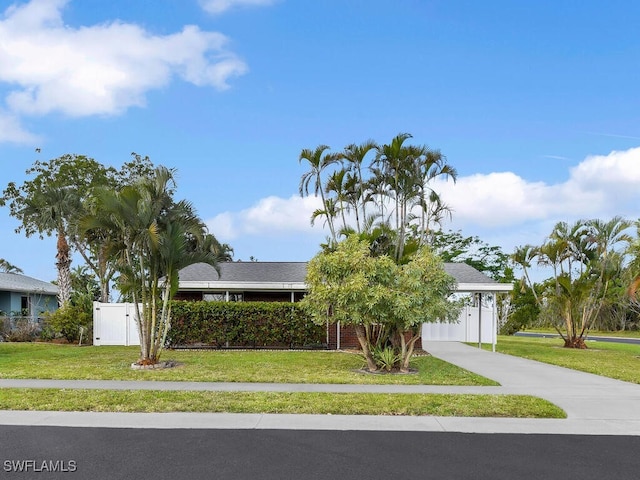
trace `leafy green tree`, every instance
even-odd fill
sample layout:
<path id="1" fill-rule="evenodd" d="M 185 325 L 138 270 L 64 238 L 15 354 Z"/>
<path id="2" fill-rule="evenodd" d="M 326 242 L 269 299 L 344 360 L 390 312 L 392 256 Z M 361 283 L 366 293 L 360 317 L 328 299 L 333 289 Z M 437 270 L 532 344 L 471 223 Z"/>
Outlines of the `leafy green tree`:
<path id="1" fill-rule="evenodd" d="M 71 273 L 72 251 L 77 251 L 99 280 L 101 288 L 101 300 L 107 302 L 109 298 L 109 287 L 114 271 L 108 255 L 108 232 L 102 232 L 96 229 L 89 234 L 78 230 L 78 220 L 95 210 L 92 193 L 98 188 L 108 188 L 116 190 L 139 177 L 147 175 L 151 172 L 152 165 L 149 159 L 134 153 L 132 161 L 124 163 L 120 170 L 105 166 L 92 158 L 82 155 L 69 154 L 47 161 L 37 161 L 26 172 L 31 178 L 19 186 L 14 181 L 8 184 L 0 201 L 0 205 L 9 204 L 10 214 L 21 222 L 16 232 L 24 232 L 27 237 L 37 234 L 41 237 L 55 234 L 57 238 L 56 251 L 56 264 L 58 271 L 59 301 L 62 306 L 69 302 L 71 293 Z"/>
<path id="2" fill-rule="evenodd" d="M 37 234 L 41 237 L 55 234 L 57 238 L 56 266 L 58 271 L 59 301 L 61 307 L 70 301 L 71 289 L 71 277 L 70 273 L 71 257 L 70 239 L 74 234 L 74 225 L 82 210 L 82 203 L 89 195 L 93 187 L 106 181 L 106 170 L 93 159 L 80 155 L 65 155 L 49 161 L 37 161 L 25 172 L 33 177 L 19 186 L 11 181 L 3 192 L 3 202 L 8 203 L 10 214 L 21 222 L 16 232 L 24 232 L 27 237 Z"/>
<path id="3" fill-rule="evenodd" d="M 82 222 L 83 231 L 90 232 L 95 229 L 104 232 L 110 232 L 109 242 L 111 254 L 118 258 L 119 288 L 131 297 L 136 309 L 141 350 L 139 363 L 145 365 L 159 362 L 171 321 L 171 300 L 178 288 L 178 270 L 194 263 L 205 262 L 217 267 L 217 255 L 203 246 L 207 232 L 204 224 L 197 216 L 191 204 L 183 200 L 175 202 L 173 198 L 175 188 L 174 171 L 163 167 L 156 167 L 152 176 L 139 178 L 134 184 L 124 186 L 121 190 L 98 189 L 95 194 L 97 208 L 95 214 L 85 217 Z"/>
<path id="4" fill-rule="evenodd" d="M 80 253 L 86 264 L 95 275 L 98 280 L 100 288 L 100 301 L 106 303 L 110 302 L 110 288 L 117 270 L 117 259 L 111 255 L 111 232 L 95 228 L 88 232 L 76 227 L 75 233 L 72 237 L 73 246 Z M 118 171 L 114 167 L 105 168 L 104 185 L 95 184 L 83 203 L 80 218 L 96 214 L 100 207 L 94 196 L 94 191 L 99 188 L 118 190 L 137 181 L 142 178 L 147 178 L 152 175 L 155 167 L 148 157 L 144 157 L 134 152 L 130 161 L 124 163 Z"/>
<path id="5" fill-rule="evenodd" d="M 504 282 L 512 282 L 514 278 L 512 263 L 509 255 L 503 252 L 501 246 L 492 246 L 475 236 L 464 237 L 460 231 L 448 231 L 436 230 L 430 232 L 429 243 L 445 262 L 464 262 L 497 281 Z"/>
<path id="6" fill-rule="evenodd" d="M 456 319 L 459 312 L 458 306 L 448 301 L 449 296 L 455 287 L 455 280 L 445 273 L 441 260 L 427 248 L 423 247 L 404 265 L 399 265 L 387 255 L 372 256 L 370 243 L 351 234 L 333 250 L 322 251 L 309 262 L 306 282 L 310 290 L 302 302 L 316 323 L 337 322 L 354 327 L 369 371 L 375 371 L 379 368 L 374 357 L 374 350 L 380 347 L 393 349 L 396 367 L 403 371 L 408 370 L 415 343 L 420 336 L 422 323 Z M 380 335 L 382 329 L 387 335 Z"/>

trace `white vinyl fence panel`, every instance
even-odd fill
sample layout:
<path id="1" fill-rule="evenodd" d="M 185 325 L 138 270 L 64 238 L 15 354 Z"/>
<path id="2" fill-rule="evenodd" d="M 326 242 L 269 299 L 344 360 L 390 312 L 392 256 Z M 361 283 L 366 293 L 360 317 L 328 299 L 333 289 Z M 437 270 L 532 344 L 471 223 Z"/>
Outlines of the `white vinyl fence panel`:
<path id="1" fill-rule="evenodd" d="M 471 342 L 478 342 L 479 320 L 479 310 L 477 306 L 464 306 L 456 323 L 424 323 L 422 329 L 422 338 L 427 341 L 448 341 Z M 482 307 L 481 324 L 481 331 L 482 343 L 494 343 L 495 339 L 496 328 L 495 317 L 493 308 Z"/>
<path id="2" fill-rule="evenodd" d="M 106 303 L 94 302 L 93 311 L 93 319 L 94 345 L 119 345 L 128 346 L 140 344 L 135 307 L 134 303 Z"/>

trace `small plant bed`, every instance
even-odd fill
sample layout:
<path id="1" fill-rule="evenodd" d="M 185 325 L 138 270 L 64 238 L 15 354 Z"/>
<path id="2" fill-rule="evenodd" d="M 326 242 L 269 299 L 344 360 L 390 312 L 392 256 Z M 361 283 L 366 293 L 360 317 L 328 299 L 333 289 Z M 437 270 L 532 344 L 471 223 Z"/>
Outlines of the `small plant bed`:
<path id="1" fill-rule="evenodd" d="M 151 380 L 174 381 L 297 383 L 462 385 L 498 385 L 495 382 L 430 356 L 415 357 L 410 367 L 419 371 L 414 375 L 362 375 L 355 372 L 365 365 L 360 355 L 331 351 L 166 351 L 165 357 L 185 365 L 177 368 L 135 371 L 131 369 L 131 364 L 136 360 L 139 351 L 137 347 L 84 347 L 31 343 L 10 343 L 0 343 L 0 378 L 79 379 L 114 380 Z"/>
<path id="2" fill-rule="evenodd" d="M 497 345 L 497 351 L 503 353 L 539 361 L 551 364 L 621 380 L 640 384 L 640 345 L 602 342 L 593 342 L 587 341 L 587 349 L 579 349 L 563 348 L 562 340 L 558 339 L 504 336 L 500 336 Z"/>
<path id="3" fill-rule="evenodd" d="M 566 418 L 565 412 L 548 401 L 535 397 L 519 395 L 416 394 L 321 393 L 297 392 L 205 392 L 159 391 L 68 390 L 54 389 L 3 389 L 0 401 L 0 409 L 11 410 L 79 411 L 102 412 L 210 412 L 299 414 L 443 416 L 533 418 Z"/>

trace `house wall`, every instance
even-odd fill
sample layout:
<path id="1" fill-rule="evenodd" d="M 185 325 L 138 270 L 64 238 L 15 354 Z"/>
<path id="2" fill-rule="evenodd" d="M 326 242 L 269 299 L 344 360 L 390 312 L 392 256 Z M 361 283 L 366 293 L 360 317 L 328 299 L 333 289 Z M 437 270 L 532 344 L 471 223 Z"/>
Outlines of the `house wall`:
<path id="1" fill-rule="evenodd" d="M 0 292 L 0 310 L 8 314 L 15 312 L 20 312 L 22 309 L 22 301 L 23 297 L 29 297 L 30 309 L 30 316 L 36 318 L 41 317 L 43 313 L 47 312 L 54 311 L 58 308 L 58 303 L 55 295 L 51 295 L 16 292 L 6 292 Z"/>

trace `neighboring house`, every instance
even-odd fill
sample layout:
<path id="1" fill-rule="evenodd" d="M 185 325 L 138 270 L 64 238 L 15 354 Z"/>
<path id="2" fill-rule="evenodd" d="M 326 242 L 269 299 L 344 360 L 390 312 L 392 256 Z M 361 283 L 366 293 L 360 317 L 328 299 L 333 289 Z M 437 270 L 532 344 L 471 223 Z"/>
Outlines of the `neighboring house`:
<path id="1" fill-rule="evenodd" d="M 58 291 L 58 287 L 54 284 L 16 273 L 0 273 L 0 311 L 7 315 L 16 315 L 30 318 L 35 322 L 44 312 L 51 311 L 55 311 L 58 307 L 57 297 Z"/>
<path id="2" fill-rule="evenodd" d="M 205 264 L 195 264 L 181 270 L 179 287 L 175 300 L 210 301 L 299 301 L 306 292 L 306 262 L 225 262 L 220 264 L 220 275 L 212 266 Z M 474 301 L 462 311 L 458 324 L 425 324 L 423 328 L 423 339 L 477 342 L 479 335 L 484 343 L 496 343 L 497 329 L 495 303 L 487 304 L 486 299 L 497 293 L 511 291 L 512 285 L 497 282 L 465 263 L 445 263 L 444 268 L 457 282 L 456 293 L 473 295 Z M 353 330 L 342 328 L 338 325 L 327 330 L 327 343 L 332 348 L 350 348 L 358 345 Z"/>

